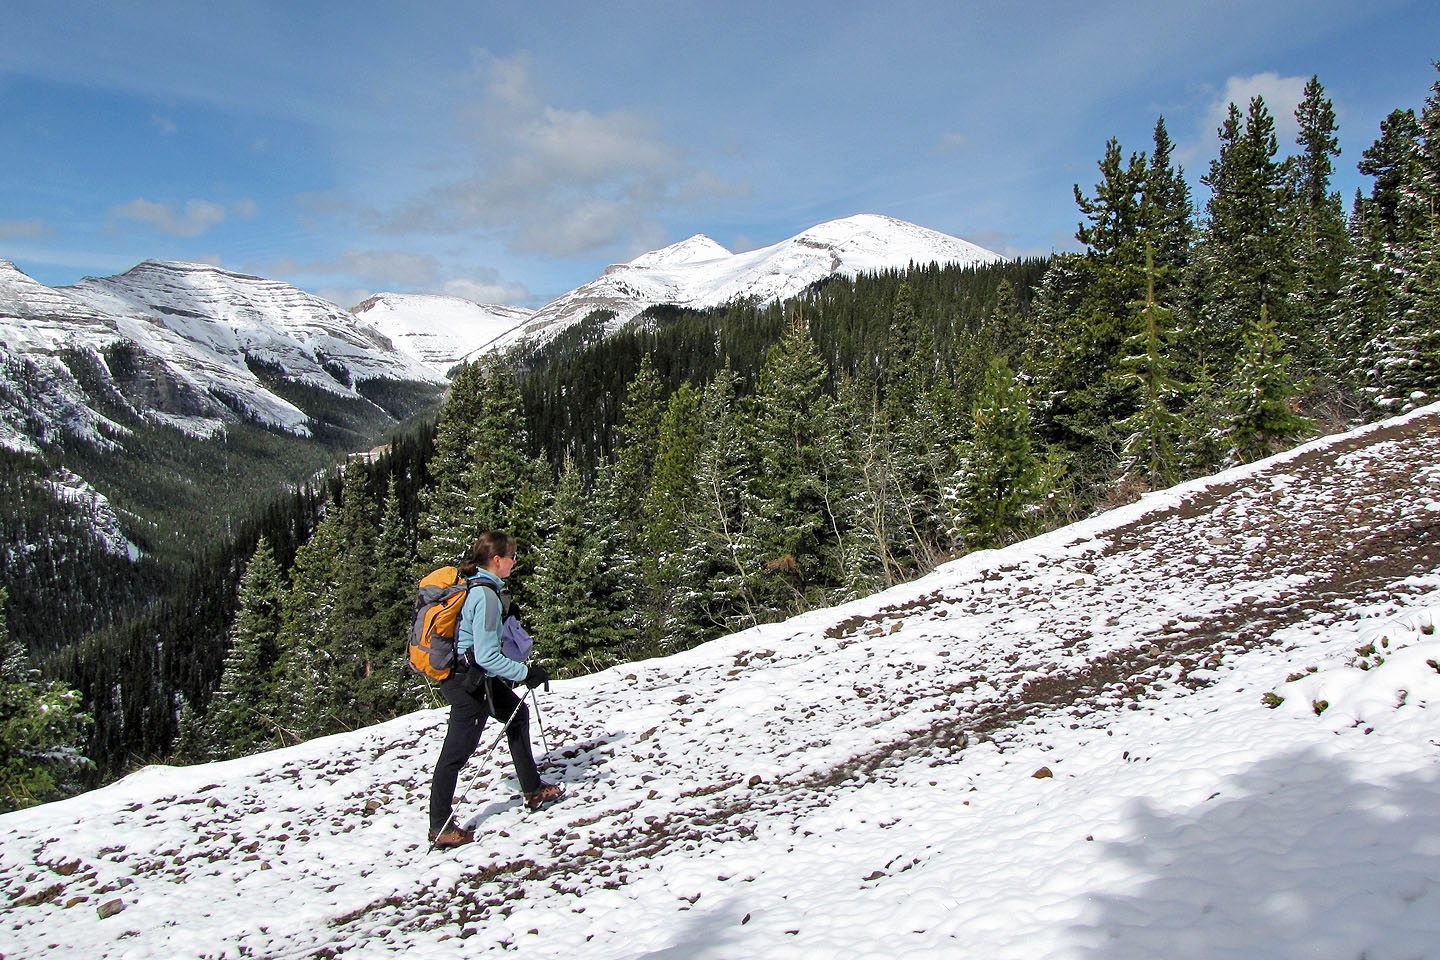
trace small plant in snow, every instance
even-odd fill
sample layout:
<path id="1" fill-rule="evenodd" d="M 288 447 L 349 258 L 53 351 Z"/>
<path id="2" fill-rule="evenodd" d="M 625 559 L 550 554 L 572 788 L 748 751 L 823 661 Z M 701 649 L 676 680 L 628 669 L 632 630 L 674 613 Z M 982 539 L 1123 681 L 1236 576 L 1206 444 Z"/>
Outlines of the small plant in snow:
<path id="1" fill-rule="evenodd" d="M 1312 702 L 1312 708 L 1315 714 L 1318 716 L 1322 715 L 1329 706 L 1328 700 L 1319 699 Z"/>
<path id="2" fill-rule="evenodd" d="M 1263 705 L 1271 709 L 1277 708 L 1283 703 L 1285 698 L 1272 691 L 1264 694 L 1261 699 Z"/>

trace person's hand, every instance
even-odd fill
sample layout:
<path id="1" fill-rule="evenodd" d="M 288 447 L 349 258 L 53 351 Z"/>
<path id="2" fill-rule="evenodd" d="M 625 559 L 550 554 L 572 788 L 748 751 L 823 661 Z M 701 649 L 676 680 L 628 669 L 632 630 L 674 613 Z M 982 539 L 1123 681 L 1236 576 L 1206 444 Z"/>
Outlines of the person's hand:
<path id="1" fill-rule="evenodd" d="M 528 667 L 526 676 L 522 682 L 528 688 L 532 689 L 543 684 L 548 692 L 549 687 L 550 675 L 547 669 L 543 665 L 537 664 L 533 664 Z"/>

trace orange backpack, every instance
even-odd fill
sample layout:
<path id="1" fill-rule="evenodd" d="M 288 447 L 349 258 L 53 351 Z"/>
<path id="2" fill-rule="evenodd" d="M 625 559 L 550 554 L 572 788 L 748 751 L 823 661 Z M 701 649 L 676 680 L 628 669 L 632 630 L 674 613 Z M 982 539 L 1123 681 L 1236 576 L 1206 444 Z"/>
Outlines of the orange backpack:
<path id="1" fill-rule="evenodd" d="M 415 670 L 436 680 L 445 680 L 452 674 L 455 659 L 457 623 L 470 586 L 453 565 L 435 570 L 419 581 L 415 617 L 412 624 L 408 648 L 410 666 Z"/>

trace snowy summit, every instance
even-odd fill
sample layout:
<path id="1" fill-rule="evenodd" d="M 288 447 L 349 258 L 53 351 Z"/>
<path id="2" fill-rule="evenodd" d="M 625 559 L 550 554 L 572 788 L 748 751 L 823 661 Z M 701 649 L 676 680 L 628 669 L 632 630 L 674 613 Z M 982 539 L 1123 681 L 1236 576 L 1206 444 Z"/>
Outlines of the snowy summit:
<path id="1" fill-rule="evenodd" d="M 477 754 L 464 773 L 456 812 L 478 840 L 454 851 L 426 853 L 426 795 L 445 720 L 440 709 L 250 758 L 186 768 L 151 767 L 88 795 L 0 817 L 3 952 L 14 957 L 448 957 L 517 952 L 533 958 L 947 957 L 1080 959 L 1435 957 L 1440 918 L 1440 406 L 1169 490 L 1008 549 L 973 554 L 885 594 L 726 637 L 682 654 L 559 683 L 538 698 L 537 757 L 570 796 L 539 814 L 526 813 L 502 756 Z"/>
<path id="2" fill-rule="evenodd" d="M 663 304 L 702 309 L 746 299 L 764 303 L 796 296 L 812 284 L 834 276 L 854 277 L 859 274 L 933 263 L 967 266 L 1001 261 L 1004 257 L 958 238 L 886 216 L 863 214 L 821 224 L 783 242 L 737 255 L 701 234 L 608 268 L 603 275 L 542 307 L 524 326 L 501 340 L 505 346 L 523 339 L 544 341 L 597 309 L 615 313 L 607 327 L 615 329 L 650 307 Z"/>

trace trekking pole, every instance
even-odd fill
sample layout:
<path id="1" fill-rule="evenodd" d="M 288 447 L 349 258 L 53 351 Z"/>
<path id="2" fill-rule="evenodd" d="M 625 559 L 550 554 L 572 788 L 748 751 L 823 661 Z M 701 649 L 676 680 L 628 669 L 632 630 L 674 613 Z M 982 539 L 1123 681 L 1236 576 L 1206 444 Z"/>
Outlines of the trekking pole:
<path id="1" fill-rule="evenodd" d="M 484 769 L 483 760 L 487 759 L 494 749 L 505 736 L 511 723 L 519 713 L 524 705 L 524 699 L 521 698 L 491 745 L 482 752 L 482 764 L 477 767 L 476 774 L 467 786 L 467 790 L 473 788 L 477 782 L 479 773 Z M 440 830 L 435 833 L 437 838 L 445 833 L 454 822 L 455 815 L 453 808 L 450 816 Z M 433 840 L 427 850 L 427 854 L 433 851 L 437 846 Z"/>
<path id="2" fill-rule="evenodd" d="M 534 703 L 534 711 L 537 727 L 539 731 L 545 756 L 550 752 L 543 724 L 538 703 L 538 693 L 535 687 L 530 687 L 529 693 Z"/>

